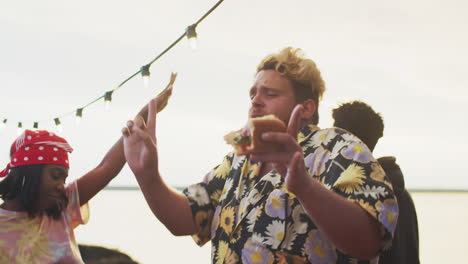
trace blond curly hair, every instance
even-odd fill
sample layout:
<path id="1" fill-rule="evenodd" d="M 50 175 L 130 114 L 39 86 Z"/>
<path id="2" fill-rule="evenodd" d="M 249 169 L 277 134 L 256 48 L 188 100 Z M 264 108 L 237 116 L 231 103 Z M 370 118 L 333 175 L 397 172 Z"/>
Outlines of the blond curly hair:
<path id="1" fill-rule="evenodd" d="M 257 73 L 263 70 L 268 70 L 272 69 L 275 70 L 283 76 L 290 80 L 293 86 L 297 102 L 301 103 L 311 98 L 316 104 L 317 108 L 312 119 L 312 124 L 318 124 L 319 117 L 318 112 L 319 101 L 320 101 L 325 90 L 325 83 L 318 68 L 313 60 L 305 58 L 302 50 L 298 48 L 287 47 L 276 53 L 270 54 L 263 59 L 257 67 Z"/>

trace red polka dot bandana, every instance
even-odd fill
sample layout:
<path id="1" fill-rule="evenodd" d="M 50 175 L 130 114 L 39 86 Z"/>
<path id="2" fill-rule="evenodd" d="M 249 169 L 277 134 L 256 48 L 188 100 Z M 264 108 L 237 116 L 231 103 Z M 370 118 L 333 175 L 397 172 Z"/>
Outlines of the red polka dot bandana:
<path id="1" fill-rule="evenodd" d="M 65 139 L 51 132 L 43 130 L 35 131 L 29 130 L 25 130 L 25 132 L 14 141 L 11 147 L 12 154 L 10 162 L 3 171 L 0 172 L 0 177 L 4 177 L 8 175 L 10 168 L 24 165 L 41 164 L 55 164 L 69 167 L 68 152 L 72 152 L 73 150 Z"/>

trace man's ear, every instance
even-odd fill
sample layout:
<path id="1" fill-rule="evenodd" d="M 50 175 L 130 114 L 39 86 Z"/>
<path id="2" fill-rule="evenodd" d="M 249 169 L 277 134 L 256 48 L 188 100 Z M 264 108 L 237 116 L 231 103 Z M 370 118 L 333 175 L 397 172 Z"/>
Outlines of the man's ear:
<path id="1" fill-rule="evenodd" d="M 317 106 L 315 102 L 311 99 L 306 99 L 302 104 L 304 108 L 302 109 L 304 109 L 301 114 L 301 119 L 304 120 L 308 120 L 312 119 L 312 118 L 315 113 L 317 109 Z"/>

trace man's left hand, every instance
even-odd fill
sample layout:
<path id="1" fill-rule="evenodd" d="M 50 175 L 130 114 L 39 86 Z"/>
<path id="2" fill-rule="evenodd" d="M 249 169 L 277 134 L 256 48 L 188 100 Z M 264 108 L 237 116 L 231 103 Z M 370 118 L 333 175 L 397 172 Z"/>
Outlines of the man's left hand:
<path id="1" fill-rule="evenodd" d="M 301 120 L 300 116 L 303 110 L 303 106 L 299 104 L 294 109 L 291 115 L 287 129 L 287 132 L 266 132 L 262 134 L 262 139 L 266 141 L 281 145 L 283 150 L 279 152 L 259 153 L 250 155 L 253 161 L 268 162 L 272 162 L 275 168 L 285 179 L 285 183 L 288 191 L 297 194 L 303 186 L 307 185 L 306 182 L 310 179 L 307 171 L 305 165 L 301 147 L 297 141 L 297 137 Z"/>

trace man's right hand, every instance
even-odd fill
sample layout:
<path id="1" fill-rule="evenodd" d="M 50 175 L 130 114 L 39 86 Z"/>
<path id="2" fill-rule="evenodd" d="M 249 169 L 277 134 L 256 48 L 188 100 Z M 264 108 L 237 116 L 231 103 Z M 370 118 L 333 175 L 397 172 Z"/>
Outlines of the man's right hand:
<path id="1" fill-rule="evenodd" d="M 137 177 L 143 174 L 149 174 L 158 173 L 158 158 L 156 144 L 155 126 L 156 120 L 156 114 L 163 110 L 166 106 L 173 90 L 173 85 L 176 79 L 177 75 L 176 73 L 171 73 L 170 81 L 163 91 L 160 92 L 155 99 L 151 100 L 146 109 L 144 110 L 132 120 L 127 122 L 127 126 L 122 129 L 124 141 L 124 149 L 125 157 L 132 171 Z M 146 116 L 146 123 L 143 116 Z"/>
<path id="2" fill-rule="evenodd" d="M 148 106 L 148 116 L 146 122 L 141 116 L 137 116 L 133 121 L 128 121 L 127 126 L 122 129 L 122 131 L 124 142 L 124 151 L 125 157 L 130 168 L 137 178 L 146 176 L 150 177 L 155 174 L 159 174 L 158 167 L 158 159 L 156 143 L 156 123 L 157 103 L 157 99 L 152 99 Z"/>
<path id="3" fill-rule="evenodd" d="M 187 197 L 166 185 L 159 174 L 158 167 L 158 163 L 157 142 L 155 134 L 156 130 L 156 118 L 158 107 L 157 98 L 150 101 L 148 108 L 148 116 L 146 122 L 141 116 L 137 116 L 134 121 L 127 121 L 127 126 L 122 129 L 123 136 L 124 152 L 127 162 L 132 171 L 135 175 L 146 200 L 154 215 L 175 235 L 191 235 L 197 233 L 197 227 L 194 222 L 190 206 Z"/>

